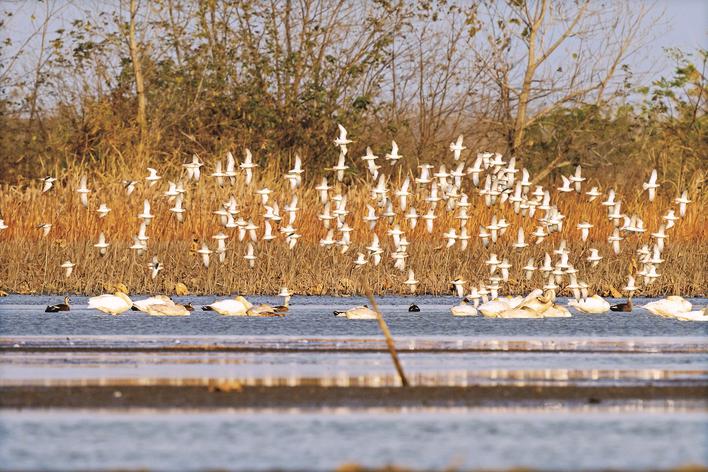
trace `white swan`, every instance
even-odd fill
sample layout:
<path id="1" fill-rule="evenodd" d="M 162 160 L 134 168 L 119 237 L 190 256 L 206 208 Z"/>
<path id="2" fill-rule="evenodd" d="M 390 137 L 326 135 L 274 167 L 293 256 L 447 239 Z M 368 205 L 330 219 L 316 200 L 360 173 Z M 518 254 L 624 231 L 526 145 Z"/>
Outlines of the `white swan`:
<path id="1" fill-rule="evenodd" d="M 466 298 L 464 298 L 459 305 L 454 306 L 450 309 L 453 316 L 460 317 L 477 316 L 478 314 L 477 309 L 473 305 L 469 304 L 469 300 Z"/>
<path id="2" fill-rule="evenodd" d="M 188 316 L 192 310 L 191 304 L 184 305 L 176 304 L 170 300 L 170 303 L 156 304 L 149 305 L 146 310 L 147 313 L 152 316 Z"/>
<path id="3" fill-rule="evenodd" d="M 604 313 L 610 311 L 610 304 L 597 294 L 590 297 L 578 300 L 573 299 L 568 302 L 568 305 L 583 313 L 596 314 Z"/>
<path id="4" fill-rule="evenodd" d="M 643 306 L 643 308 L 656 315 L 664 317 L 674 317 L 681 314 L 691 312 L 692 306 L 690 302 L 679 296 L 668 296 L 667 298 L 649 303 Z"/>
<path id="5" fill-rule="evenodd" d="M 509 305 L 509 307 L 498 313 L 495 317 L 506 318 L 543 318 L 542 312 L 547 309 L 552 300 L 545 301 L 541 298 L 543 295 L 543 291 L 539 289 L 533 289 L 525 298 L 521 299 L 518 297 L 514 301 L 513 306 Z"/>
<path id="6" fill-rule="evenodd" d="M 361 305 L 349 309 L 345 311 L 334 311 L 335 316 L 340 317 L 346 317 L 347 319 L 368 320 L 374 320 L 378 318 L 377 313 L 373 310 L 369 308 L 365 305 Z"/>
<path id="7" fill-rule="evenodd" d="M 499 318 L 512 319 L 532 319 L 543 318 L 545 315 L 525 306 L 517 307 L 505 310 L 498 315 Z"/>
<path id="8" fill-rule="evenodd" d="M 701 310 L 697 310 L 676 314 L 675 317 L 680 320 L 685 321 L 699 321 L 703 322 L 708 321 L 708 308 L 704 308 Z"/>
<path id="9" fill-rule="evenodd" d="M 565 307 L 556 304 L 552 304 L 552 305 L 542 312 L 542 316 L 545 318 L 568 317 L 572 317 L 572 315 Z"/>
<path id="10" fill-rule="evenodd" d="M 516 297 L 512 298 L 499 298 L 482 303 L 478 308 L 478 311 L 487 317 L 498 317 L 502 312 L 516 308 L 516 307 L 525 300 L 520 297 Z"/>
<path id="11" fill-rule="evenodd" d="M 209 305 L 201 307 L 205 311 L 214 311 L 221 315 L 228 316 L 247 316 L 247 312 L 254 306 L 242 296 L 238 296 L 233 299 L 229 299 L 219 300 Z"/>
<path id="12" fill-rule="evenodd" d="M 281 312 L 275 307 L 268 304 L 259 304 L 261 305 L 254 306 L 247 311 L 247 316 L 258 317 L 281 317 L 285 316 L 285 313 Z"/>
<path id="13" fill-rule="evenodd" d="M 125 294 L 121 292 L 117 292 L 114 294 L 105 294 L 98 296 L 89 298 L 87 307 L 96 309 L 102 312 L 114 315 L 117 315 L 131 308 L 133 304 L 132 300 Z"/>
<path id="14" fill-rule="evenodd" d="M 148 308 L 153 305 L 162 304 L 175 304 L 168 296 L 164 295 L 155 295 L 157 296 L 150 297 L 146 299 L 133 301 L 132 309 L 135 311 L 140 311 L 148 313 Z"/>

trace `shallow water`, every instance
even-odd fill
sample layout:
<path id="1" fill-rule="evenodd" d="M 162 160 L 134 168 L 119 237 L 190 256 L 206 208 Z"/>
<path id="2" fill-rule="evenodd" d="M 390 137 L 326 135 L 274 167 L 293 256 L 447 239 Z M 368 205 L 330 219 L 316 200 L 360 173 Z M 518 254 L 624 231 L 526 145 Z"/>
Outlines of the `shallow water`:
<path id="1" fill-rule="evenodd" d="M 127 312 L 116 317 L 86 308 L 86 297 L 74 297 L 72 311 L 67 313 L 43 313 L 47 304 L 61 302 L 61 297 L 11 295 L 0 299 L 0 335 L 86 335 L 95 334 L 118 335 L 233 335 L 256 336 L 270 335 L 291 336 L 376 336 L 380 334 L 377 323 L 370 321 L 350 320 L 334 317 L 332 311 L 367 303 L 364 297 L 293 297 L 290 312 L 283 318 L 224 317 L 212 312 L 205 312 L 197 308 L 189 317 L 152 317 L 140 312 Z M 605 337 L 626 336 L 705 336 L 708 332 L 708 324 L 662 318 L 637 308 L 631 313 L 610 313 L 599 315 L 577 314 L 571 318 L 541 319 L 490 319 L 482 317 L 458 318 L 451 316 L 448 309 L 459 301 L 452 297 L 378 297 L 377 301 L 394 336 L 512 336 L 522 338 L 541 336 Z M 216 297 L 176 297 L 175 301 L 184 302 L 190 301 L 197 307 L 214 301 Z M 279 299 L 272 297 L 248 297 L 255 303 L 277 303 Z M 421 313 L 407 313 L 407 306 L 414 301 L 421 307 Z M 704 306 L 706 299 L 691 299 L 695 306 Z M 646 303 L 650 299 L 635 299 L 636 306 Z"/>
<path id="2" fill-rule="evenodd" d="M 326 412 L 273 411 L 256 413 L 227 411 L 209 412 L 28 412 L 6 411 L 0 413 L 0 461 L 3 468 L 41 470 L 143 468 L 166 470 L 224 469 L 233 470 L 330 470 L 348 462 L 371 466 L 394 464 L 421 469 L 468 468 L 504 469 L 519 466 L 553 470 L 614 469 L 627 470 L 658 469 L 708 463 L 708 415 L 692 413 L 585 411 L 486 411 L 474 410 L 394 411 L 342 411 Z"/>
<path id="3" fill-rule="evenodd" d="M 688 464 L 708 465 L 708 408 L 705 402 L 623 400 L 595 406 L 550 401 L 483 408 L 456 409 L 216 410 L 0 410 L 0 469 L 154 468 L 158 469 L 329 470 L 349 461 L 368 466 L 395 464 L 419 469 L 524 467 L 553 470 L 670 468 Z M 59 297 L 11 296 L 0 300 L 0 386 L 169 385 L 201 385 L 213 379 L 236 380 L 245 386 L 296 386 L 300 385 L 385 387 L 400 385 L 376 322 L 334 318 L 332 311 L 367 302 L 364 298 L 295 297 L 285 318 L 224 317 L 199 310 L 185 318 L 161 318 L 131 311 L 115 317 L 86 309 L 86 297 L 74 297 L 71 313 L 43 313 L 45 305 L 61 301 Z M 570 319 L 513 320 L 451 317 L 449 307 L 458 301 L 451 297 L 416 297 L 421 313 L 407 313 L 410 297 L 379 297 L 380 307 L 396 341 L 401 361 L 412 384 L 426 386 L 704 386 L 708 384 L 708 325 L 657 317 L 637 308 L 632 313 L 576 314 Z M 214 297 L 177 298 L 199 306 L 214 301 Z M 251 297 L 254 302 L 277 302 L 273 297 Z M 704 306 L 706 299 L 695 299 L 694 306 Z"/>

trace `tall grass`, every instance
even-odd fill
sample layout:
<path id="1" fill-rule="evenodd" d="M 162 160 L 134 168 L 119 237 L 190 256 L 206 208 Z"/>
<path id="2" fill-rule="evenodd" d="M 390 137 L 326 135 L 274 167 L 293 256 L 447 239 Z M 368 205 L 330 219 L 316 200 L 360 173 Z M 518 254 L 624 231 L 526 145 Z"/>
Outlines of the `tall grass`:
<path id="1" fill-rule="evenodd" d="M 128 198 L 119 178 L 89 174 L 90 201 L 88 210 L 81 205 L 76 190 L 81 173 L 91 169 L 74 167 L 70 172 L 55 170 L 60 178 L 50 192 L 41 194 L 41 182 L 1 188 L 0 209 L 8 228 L 0 233 L 0 288 L 13 293 L 99 293 L 120 282 L 136 293 L 172 292 L 179 281 L 197 294 L 275 293 L 282 284 L 299 294 L 363 294 L 369 286 L 377 294 L 409 293 L 403 282 L 408 274 L 393 268 L 391 237 L 385 231 L 399 223 L 410 243 L 406 265 L 414 270 L 419 283 L 418 293 L 448 294 L 451 279 L 461 277 L 476 285 L 490 275 L 484 262 L 492 252 L 512 263 L 510 281 L 502 285 L 501 293 L 522 293 L 545 283 L 538 270 L 528 282 L 521 269 L 532 256 L 538 265 L 564 238 L 569 245 L 571 262 L 579 271 L 579 278 L 605 296 L 624 286 L 628 274 L 636 273 L 638 262 L 636 248 L 651 243 L 650 234 L 658 228 L 667 208 L 678 208 L 673 202 L 675 190 L 663 187 L 655 202 L 649 204 L 639 182 L 625 183 L 617 198 L 623 201 L 622 212 L 642 216 L 648 229 L 644 234 L 626 235 L 620 255 L 615 257 L 606 239 L 613 227 L 599 199 L 590 203 L 584 194 L 553 194 L 553 201 L 566 217 L 562 232 L 551 235 L 538 246 L 531 235 L 542 212 L 538 210 L 534 218 L 518 216 L 508 204 L 486 207 L 468 179 L 462 188 L 470 197 L 468 232 L 472 237 L 465 252 L 457 245 L 447 250 L 441 233 L 459 225 L 455 212 L 448 212 L 439 203 L 433 235 L 427 233 L 422 219 L 412 231 L 394 199 L 398 214 L 392 223 L 381 217 L 373 232 L 363 220 L 373 183 L 352 173 L 329 194 L 347 194 L 352 246 L 345 255 L 337 247 L 321 248 L 318 241 L 327 233 L 317 216 L 322 207 L 314 187 L 320 178 L 305 176 L 303 187 L 291 191 L 282 175 L 268 168 L 257 170 L 254 182 L 247 187 L 241 174 L 234 185 L 219 186 L 209 175 L 214 165 L 204 166 L 201 182 L 187 184 L 185 221 L 179 224 L 169 210 L 172 205 L 163 195 L 168 180 L 179 181 L 181 170 L 171 168 L 159 183 L 150 188 L 143 178 L 135 192 Z M 686 215 L 670 230 L 656 282 L 640 290 L 639 295 L 653 296 L 667 294 L 704 295 L 708 251 L 704 196 L 692 194 Z M 297 193 L 301 210 L 294 225 L 302 236 L 291 252 L 274 224 L 277 240 L 256 242 L 257 265 L 251 270 L 244 257 L 247 239 L 239 243 L 236 230 L 224 229 L 213 212 L 232 195 L 237 198 L 242 217 L 259 225 L 259 239 L 263 233 L 263 208 L 254 190 L 264 187 L 272 188 L 271 201 L 277 201 L 285 221 L 284 207 Z M 140 257 L 129 248 L 141 222 L 138 218 L 144 199 L 150 200 L 155 217 L 148 228 L 148 252 Z M 211 237 L 221 230 L 228 234 L 226 260 L 221 264 L 213 253 L 209 268 L 203 267 L 200 256 L 192 251 L 197 244 L 207 243 L 213 251 L 215 244 Z M 505 218 L 511 225 L 496 243 L 485 249 L 477 235 L 480 224 L 489 224 L 493 214 Z M 352 264 L 358 251 L 364 254 L 374 232 L 379 235 L 385 252 L 380 266 Z M 421 216 L 426 212 L 425 191 L 419 191 L 409 200 Z M 581 242 L 577 223 L 588 220 L 595 225 L 587 242 Z M 524 229 L 530 246 L 522 250 L 512 248 L 520 224 Z M 585 260 L 591 246 L 599 249 L 604 258 L 594 269 Z M 156 254 L 164 268 L 155 280 L 151 280 L 148 264 Z M 93 245 L 102 231 L 111 245 L 103 257 Z M 68 258 L 77 264 L 71 277 L 66 278 L 60 264 Z M 113 210 L 102 220 L 96 212 L 100 203 L 105 203 Z M 44 238 L 36 225 L 52 222 L 51 232 Z M 388 189 L 398 187 L 406 173 L 399 172 Z M 131 169 L 133 177 L 148 175 L 143 169 Z M 600 186 L 607 189 L 614 184 L 609 176 Z M 583 192 L 599 182 L 585 182 Z M 558 185 L 545 182 L 552 189 Z"/>

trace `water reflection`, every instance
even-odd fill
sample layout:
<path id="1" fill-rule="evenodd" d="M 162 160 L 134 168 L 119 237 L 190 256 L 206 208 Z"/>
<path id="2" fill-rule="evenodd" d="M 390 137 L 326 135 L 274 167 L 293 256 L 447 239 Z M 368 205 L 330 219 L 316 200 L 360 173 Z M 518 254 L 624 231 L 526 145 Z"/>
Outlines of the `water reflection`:
<path id="1" fill-rule="evenodd" d="M 537 370 L 494 370 L 472 372 L 463 370 L 442 372 L 415 372 L 407 375 L 412 386 L 450 386 L 458 387 L 481 386 L 574 386 L 591 385 L 595 386 L 688 385 L 703 385 L 708 377 L 708 370 L 684 370 L 670 371 L 658 369 L 604 370 L 547 369 Z M 197 377 L 107 376 L 101 373 L 95 376 L 79 378 L 53 378 L 41 377 L 29 378 L 17 372 L 11 371 L 0 380 L 0 386 L 32 385 L 47 386 L 173 386 L 177 387 L 210 386 L 220 384 L 239 385 L 245 387 L 283 387 L 306 386 L 331 387 L 400 387 L 400 379 L 394 374 L 370 374 L 351 376 L 344 372 L 317 377 L 297 376 L 277 376 L 267 375 L 236 377 Z"/>
<path id="2" fill-rule="evenodd" d="M 242 336 L 111 336 L 81 335 L 60 337 L 54 336 L 0 336 L 0 348 L 7 351 L 18 350 L 49 350 L 53 349 L 76 350 L 84 349 L 114 351 L 118 350 L 196 351 L 311 351 L 329 351 L 386 352 L 387 348 L 382 337 L 352 337 Z M 546 338 L 542 337 L 514 338 L 497 337 L 493 338 L 463 336 L 405 337 L 397 336 L 395 345 L 399 351 L 431 352 L 442 351 L 475 352 L 612 352 L 635 353 L 708 353 L 708 342 L 705 337 L 618 337 L 608 338 L 562 337 Z"/>

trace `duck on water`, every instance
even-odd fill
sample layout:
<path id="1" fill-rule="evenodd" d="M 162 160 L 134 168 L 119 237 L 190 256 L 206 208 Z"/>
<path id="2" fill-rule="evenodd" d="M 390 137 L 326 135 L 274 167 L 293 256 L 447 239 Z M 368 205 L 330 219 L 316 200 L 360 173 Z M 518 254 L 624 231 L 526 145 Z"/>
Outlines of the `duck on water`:
<path id="1" fill-rule="evenodd" d="M 45 310 L 45 312 L 52 313 L 64 311 L 70 311 L 70 298 L 67 296 L 64 297 L 64 302 L 62 303 L 47 306 Z"/>

